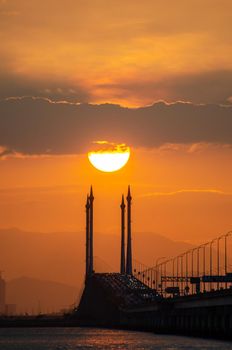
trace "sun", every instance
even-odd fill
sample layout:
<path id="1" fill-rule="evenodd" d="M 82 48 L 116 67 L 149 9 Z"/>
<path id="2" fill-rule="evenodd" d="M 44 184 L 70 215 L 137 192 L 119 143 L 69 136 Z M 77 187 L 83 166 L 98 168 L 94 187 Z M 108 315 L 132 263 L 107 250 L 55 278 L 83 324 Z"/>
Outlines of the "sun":
<path id="1" fill-rule="evenodd" d="M 88 158 L 91 164 L 97 169 L 104 172 L 114 172 L 119 170 L 126 165 L 130 157 L 130 148 L 124 144 L 119 144 L 111 143 L 107 141 L 96 141 L 95 144 L 98 144 L 99 150 L 93 151 L 88 152 Z"/>

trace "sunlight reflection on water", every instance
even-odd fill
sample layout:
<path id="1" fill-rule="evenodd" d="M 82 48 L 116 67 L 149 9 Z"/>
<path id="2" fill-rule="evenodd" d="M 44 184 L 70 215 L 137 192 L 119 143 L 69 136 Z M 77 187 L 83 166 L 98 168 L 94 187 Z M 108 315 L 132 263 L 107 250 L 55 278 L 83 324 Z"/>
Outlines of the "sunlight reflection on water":
<path id="1" fill-rule="evenodd" d="M 150 350 L 154 349 L 158 350 L 162 349 L 169 350 L 185 350 L 198 349 L 202 350 L 215 349 L 232 349 L 232 344 L 228 342 L 187 337 L 160 335 L 149 333 L 127 331 L 87 328 L 14 328 L 10 329 L 0 329 L 0 350 L 59 350 L 94 349 L 98 350 L 111 349 L 129 349 Z"/>

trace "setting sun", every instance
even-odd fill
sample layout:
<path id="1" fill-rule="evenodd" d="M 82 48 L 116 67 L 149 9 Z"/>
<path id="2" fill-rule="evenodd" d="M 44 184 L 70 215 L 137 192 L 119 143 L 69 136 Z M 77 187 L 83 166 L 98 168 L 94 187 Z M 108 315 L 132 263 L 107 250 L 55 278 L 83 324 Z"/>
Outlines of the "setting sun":
<path id="1" fill-rule="evenodd" d="M 129 159 L 130 155 L 130 148 L 124 144 L 118 144 L 110 143 L 106 141 L 97 141 L 96 144 L 101 145 L 101 149 L 99 149 L 95 151 L 90 151 L 88 154 L 88 158 L 91 164 L 97 169 L 104 172 L 112 172 L 117 171 L 123 167 L 124 166 L 125 166 Z"/>

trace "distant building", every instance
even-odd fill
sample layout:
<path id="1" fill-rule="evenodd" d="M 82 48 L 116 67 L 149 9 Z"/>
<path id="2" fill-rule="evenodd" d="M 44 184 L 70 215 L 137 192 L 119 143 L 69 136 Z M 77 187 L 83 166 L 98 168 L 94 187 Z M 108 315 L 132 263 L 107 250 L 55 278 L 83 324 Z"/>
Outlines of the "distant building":
<path id="1" fill-rule="evenodd" d="M 0 314 L 4 314 L 5 312 L 5 308 L 6 292 L 6 283 L 4 279 L 3 280 L 2 275 L 0 271 Z"/>
<path id="2" fill-rule="evenodd" d="M 16 304 L 6 304 L 5 307 L 5 313 L 7 316 L 11 316 L 16 315 Z"/>

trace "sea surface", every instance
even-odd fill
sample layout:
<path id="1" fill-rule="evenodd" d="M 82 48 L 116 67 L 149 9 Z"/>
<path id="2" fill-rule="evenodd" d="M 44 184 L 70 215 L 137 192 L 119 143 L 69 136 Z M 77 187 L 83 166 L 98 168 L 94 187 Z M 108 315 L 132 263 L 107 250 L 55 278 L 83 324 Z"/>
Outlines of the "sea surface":
<path id="1" fill-rule="evenodd" d="M 54 350 L 95 349 L 138 349 L 142 350 L 145 349 L 149 350 L 154 349 L 158 350 L 163 349 L 170 350 L 187 349 L 185 350 L 197 349 L 201 350 L 212 349 L 218 349 L 223 350 L 228 349 L 232 349 L 232 343 L 215 340 L 211 340 L 171 335 L 158 335 L 150 333 L 91 328 L 6 328 L 0 329 L 0 350 Z"/>

